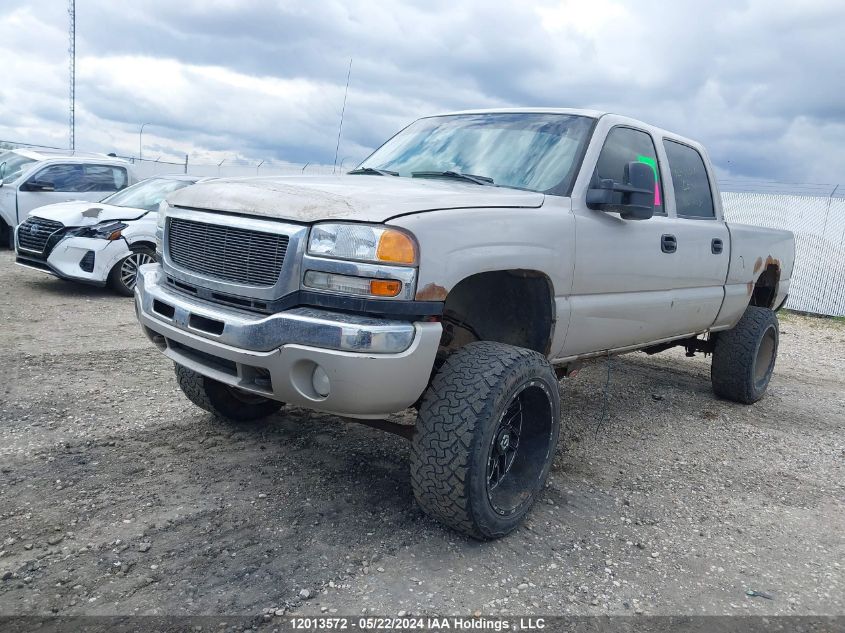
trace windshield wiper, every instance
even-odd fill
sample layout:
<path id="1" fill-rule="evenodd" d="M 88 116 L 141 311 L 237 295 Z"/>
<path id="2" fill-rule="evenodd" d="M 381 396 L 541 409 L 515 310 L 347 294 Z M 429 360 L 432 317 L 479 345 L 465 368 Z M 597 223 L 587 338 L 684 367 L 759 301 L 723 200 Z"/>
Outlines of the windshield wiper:
<path id="1" fill-rule="evenodd" d="M 386 175 L 395 176 L 399 176 L 398 172 L 381 169 L 374 168 L 370 167 L 360 167 L 347 172 L 349 174 L 362 174 L 375 175 L 388 176 Z"/>
<path id="2" fill-rule="evenodd" d="M 431 171 L 424 171 L 412 172 L 412 177 L 446 177 L 459 179 L 469 181 L 481 185 L 494 185 L 494 179 L 484 176 L 462 173 L 448 170 L 443 172 Z"/>

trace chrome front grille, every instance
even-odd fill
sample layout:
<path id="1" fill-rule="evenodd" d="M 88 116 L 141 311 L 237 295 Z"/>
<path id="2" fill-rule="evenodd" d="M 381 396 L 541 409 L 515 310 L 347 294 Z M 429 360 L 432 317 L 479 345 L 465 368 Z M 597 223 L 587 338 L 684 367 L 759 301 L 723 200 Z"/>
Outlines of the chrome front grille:
<path id="1" fill-rule="evenodd" d="M 36 217 L 29 217 L 18 229 L 17 236 L 19 249 L 28 251 L 43 254 L 49 237 L 59 230 L 63 229 L 63 224 L 59 222 Z"/>
<path id="2" fill-rule="evenodd" d="M 190 272 L 232 283 L 256 286 L 273 286 L 278 282 L 290 238 L 285 235 L 171 217 L 168 221 L 167 234 L 167 249 L 170 260 L 176 265 Z"/>

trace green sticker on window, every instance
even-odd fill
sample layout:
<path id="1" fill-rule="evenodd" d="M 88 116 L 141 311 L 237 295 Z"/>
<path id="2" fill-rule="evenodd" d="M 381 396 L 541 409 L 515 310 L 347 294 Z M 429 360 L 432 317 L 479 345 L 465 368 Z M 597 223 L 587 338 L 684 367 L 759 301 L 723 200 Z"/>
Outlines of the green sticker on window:
<path id="1" fill-rule="evenodd" d="M 653 171 L 655 182 L 655 193 L 654 202 L 655 206 L 661 205 L 660 190 L 658 183 L 659 175 L 658 176 L 657 159 L 641 155 L 637 155 L 637 162 L 647 164 Z"/>

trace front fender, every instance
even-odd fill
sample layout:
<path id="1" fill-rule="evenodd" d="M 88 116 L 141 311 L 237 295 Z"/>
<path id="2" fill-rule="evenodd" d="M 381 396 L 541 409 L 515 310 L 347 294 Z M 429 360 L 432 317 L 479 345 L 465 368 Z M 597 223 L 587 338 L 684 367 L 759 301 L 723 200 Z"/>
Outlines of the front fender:
<path id="1" fill-rule="evenodd" d="M 545 274 L 551 282 L 554 294 L 557 323 L 551 349 L 552 353 L 563 343 L 569 320 L 569 296 L 572 285 L 575 249 L 575 230 L 570 199 L 548 195 L 540 208 L 500 208 L 464 209 L 414 214 L 396 218 L 387 223 L 409 230 L 417 239 L 421 250 L 416 300 L 443 301 L 454 287 L 463 280 L 478 273 L 505 270 L 531 270 Z"/>

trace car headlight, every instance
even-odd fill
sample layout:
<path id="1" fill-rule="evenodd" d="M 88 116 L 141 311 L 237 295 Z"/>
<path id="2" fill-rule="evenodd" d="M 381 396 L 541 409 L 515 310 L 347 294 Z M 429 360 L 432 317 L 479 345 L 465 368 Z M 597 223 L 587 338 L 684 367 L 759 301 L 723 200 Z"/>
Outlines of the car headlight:
<path id="1" fill-rule="evenodd" d="M 361 261 L 412 265 L 417 262 L 417 246 L 413 238 L 408 234 L 398 230 L 382 226 L 345 223 L 326 223 L 315 225 L 310 231 L 308 243 L 308 253 L 312 255 Z"/>
<path id="2" fill-rule="evenodd" d="M 157 215 L 156 221 L 156 225 L 158 229 L 164 230 L 166 220 L 165 215 L 165 210 L 167 209 L 168 205 L 166 201 L 162 200 L 159 205 Z"/>
<path id="3" fill-rule="evenodd" d="M 116 221 L 109 221 L 94 225 L 80 228 L 70 231 L 69 234 L 77 237 L 81 237 L 105 239 L 111 241 L 119 239 L 122 234 L 122 230 L 129 226 L 125 223 Z"/>

